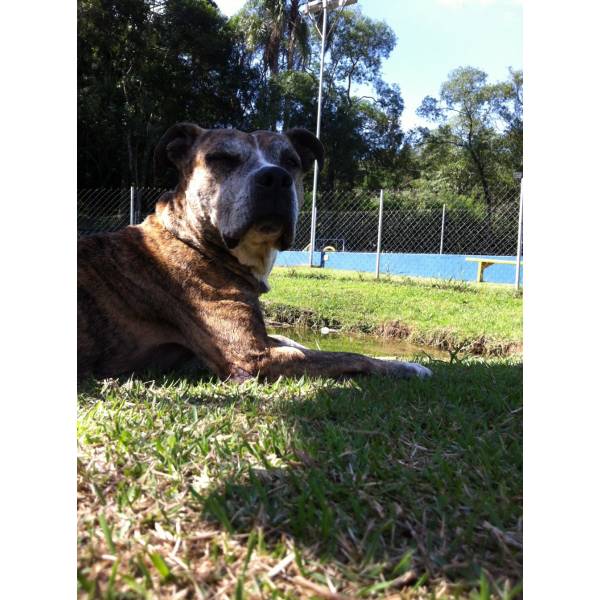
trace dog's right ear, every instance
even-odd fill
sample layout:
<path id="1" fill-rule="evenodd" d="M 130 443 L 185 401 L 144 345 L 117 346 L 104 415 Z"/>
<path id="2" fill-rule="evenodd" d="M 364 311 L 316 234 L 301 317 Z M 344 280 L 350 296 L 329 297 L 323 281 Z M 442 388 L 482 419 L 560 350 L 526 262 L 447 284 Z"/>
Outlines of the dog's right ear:
<path id="1" fill-rule="evenodd" d="M 192 123 L 187 123 L 183 122 L 175 125 L 168 129 L 159 141 L 155 149 L 154 156 L 154 162 L 155 174 L 168 167 L 170 162 L 180 171 L 185 163 L 190 151 L 203 129 Z"/>

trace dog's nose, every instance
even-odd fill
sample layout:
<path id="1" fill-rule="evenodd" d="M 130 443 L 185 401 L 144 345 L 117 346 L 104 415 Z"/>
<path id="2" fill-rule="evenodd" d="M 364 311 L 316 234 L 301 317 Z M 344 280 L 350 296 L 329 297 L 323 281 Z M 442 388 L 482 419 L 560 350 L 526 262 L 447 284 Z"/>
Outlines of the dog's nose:
<path id="1" fill-rule="evenodd" d="M 281 167 L 273 166 L 268 166 L 260 169 L 255 175 L 255 185 L 261 190 L 267 192 L 287 191 L 291 188 L 293 181 L 289 173 Z"/>

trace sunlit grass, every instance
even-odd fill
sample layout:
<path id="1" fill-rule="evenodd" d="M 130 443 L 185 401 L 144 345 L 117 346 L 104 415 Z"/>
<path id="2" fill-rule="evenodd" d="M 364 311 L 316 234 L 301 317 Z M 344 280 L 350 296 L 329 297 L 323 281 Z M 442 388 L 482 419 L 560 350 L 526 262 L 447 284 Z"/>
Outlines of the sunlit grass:
<path id="1" fill-rule="evenodd" d="M 426 598 L 436 590 L 441 598 L 488 597 L 486 589 L 495 597 L 512 597 L 521 576 L 521 365 L 516 359 L 470 360 L 460 363 L 434 362 L 435 377 L 426 383 L 367 378 L 346 382 L 281 380 L 273 384 L 250 383 L 240 386 L 196 379 L 91 383 L 79 397 L 79 580 L 81 593 L 109 597 L 167 596 L 183 589 L 199 597 L 316 597 L 310 584 L 351 597 L 384 597 L 403 589 L 403 598 Z"/>
<path id="2" fill-rule="evenodd" d="M 398 335 L 414 343 L 430 345 L 445 349 L 468 348 L 472 353 L 501 355 L 520 350 L 522 342 L 522 294 L 506 286 L 383 276 L 378 282 L 369 274 L 301 268 L 287 269 L 277 268 L 270 277 L 271 291 L 263 297 L 266 313 L 272 320 L 318 326 L 326 325 L 353 331 Z"/>

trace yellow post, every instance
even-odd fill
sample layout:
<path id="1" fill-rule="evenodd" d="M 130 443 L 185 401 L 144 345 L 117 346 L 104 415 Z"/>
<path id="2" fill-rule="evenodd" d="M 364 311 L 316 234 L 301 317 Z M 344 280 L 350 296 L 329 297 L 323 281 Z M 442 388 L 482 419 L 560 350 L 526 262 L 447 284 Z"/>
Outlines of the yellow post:
<path id="1" fill-rule="evenodd" d="M 477 278 L 477 282 L 480 283 L 483 281 L 483 271 L 484 273 L 483 261 L 479 261 L 478 263 Z"/>

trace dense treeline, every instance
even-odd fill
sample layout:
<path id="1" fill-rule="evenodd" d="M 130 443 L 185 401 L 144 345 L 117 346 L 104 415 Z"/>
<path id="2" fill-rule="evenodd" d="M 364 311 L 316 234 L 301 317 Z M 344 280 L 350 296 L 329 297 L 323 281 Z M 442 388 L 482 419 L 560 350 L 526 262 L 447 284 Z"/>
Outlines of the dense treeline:
<path id="1" fill-rule="evenodd" d="M 165 173 L 153 173 L 152 150 L 163 131 L 176 121 L 191 120 L 207 127 L 235 127 L 243 129 L 283 129 L 294 126 L 315 127 L 319 65 L 320 37 L 313 21 L 299 12 L 300 0 L 249 0 L 238 14 L 228 20 L 211 0 L 78 0 L 78 187 L 105 187 L 166 185 Z M 498 199 L 494 194 L 499 185 L 514 185 L 512 173 L 522 167 L 522 72 L 509 70 L 507 81 L 489 84 L 485 73 L 470 67 L 459 68 L 442 84 L 439 98 L 425 98 L 418 112 L 431 122 L 431 127 L 404 132 L 401 121 L 404 105 L 399 85 L 383 81 L 380 68 L 395 46 L 396 34 L 383 22 L 373 21 L 355 8 L 335 12 L 331 18 L 332 32 L 327 41 L 322 132 L 328 156 L 321 178 L 323 189 L 411 187 L 416 194 L 397 196 L 422 204 L 482 202 L 490 209 Z M 373 92 L 365 95 L 365 83 Z"/>

